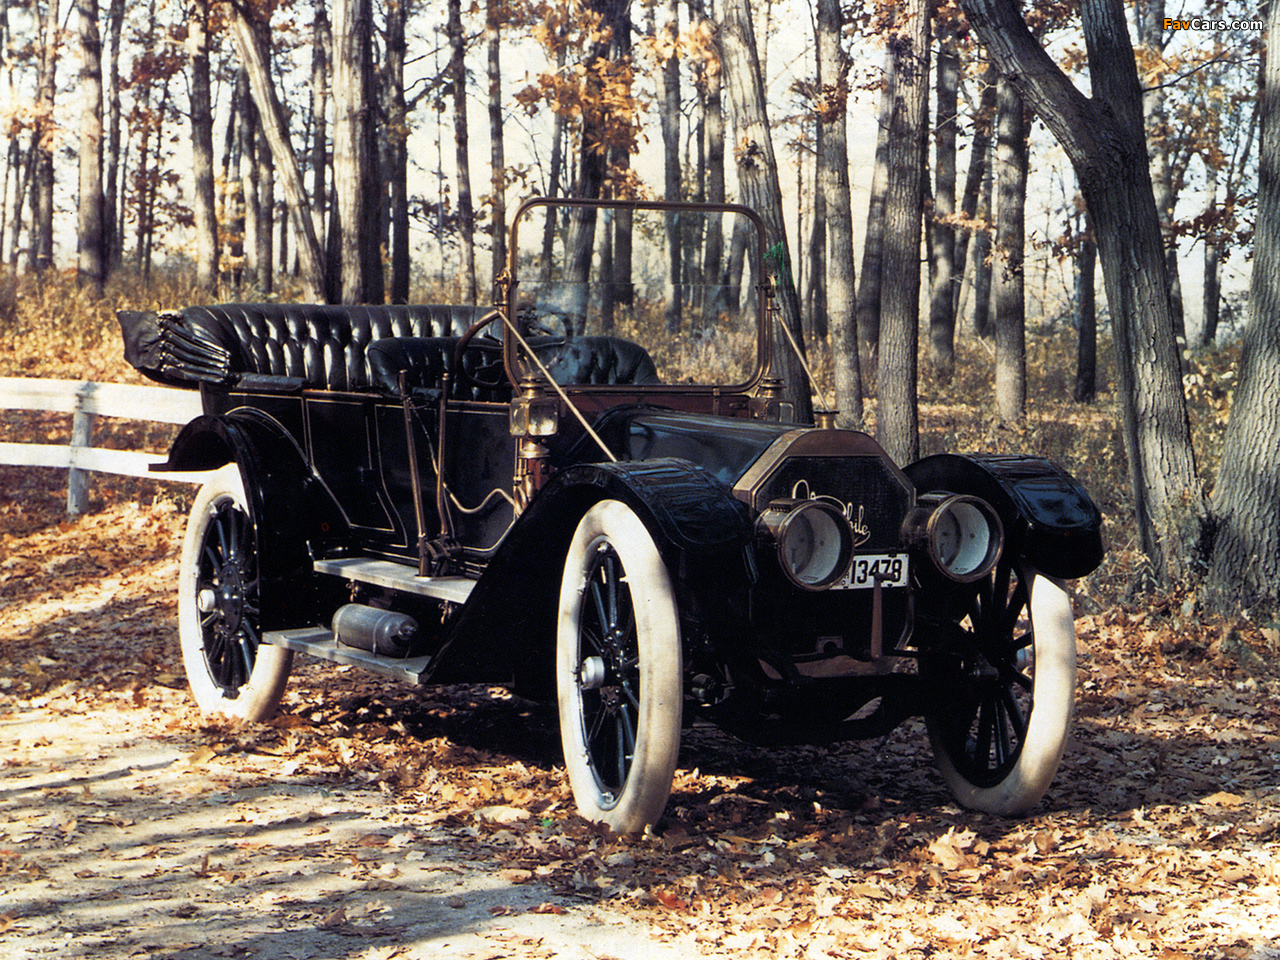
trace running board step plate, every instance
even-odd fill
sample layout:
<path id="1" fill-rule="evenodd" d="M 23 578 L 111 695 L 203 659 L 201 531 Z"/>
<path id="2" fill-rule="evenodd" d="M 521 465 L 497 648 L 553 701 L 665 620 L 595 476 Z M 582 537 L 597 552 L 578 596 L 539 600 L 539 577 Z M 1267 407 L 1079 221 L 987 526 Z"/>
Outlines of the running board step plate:
<path id="1" fill-rule="evenodd" d="M 332 632 L 323 628 L 314 627 L 264 632 L 263 643 L 311 655 L 337 663 L 358 666 L 413 685 L 421 685 L 429 671 L 433 658 L 429 656 L 399 659 L 379 655 L 358 648 L 338 644 Z"/>
<path id="2" fill-rule="evenodd" d="M 418 595 L 462 604 L 467 601 L 475 584 L 474 580 L 463 577 L 420 577 L 413 566 L 392 561 L 367 558 L 347 558 L 332 560 L 318 560 L 313 564 L 316 572 Z"/>

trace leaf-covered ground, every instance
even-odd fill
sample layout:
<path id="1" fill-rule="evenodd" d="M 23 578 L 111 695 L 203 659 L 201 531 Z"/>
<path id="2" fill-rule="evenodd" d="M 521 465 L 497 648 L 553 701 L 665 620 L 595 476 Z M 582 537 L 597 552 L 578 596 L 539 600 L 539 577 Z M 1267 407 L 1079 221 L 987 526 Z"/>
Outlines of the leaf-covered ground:
<path id="1" fill-rule="evenodd" d="M 1032 411 L 1016 429 L 991 422 L 980 398 L 990 396 L 990 361 L 981 347 L 965 343 L 954 381 L 923 383 L 923 449 L 1033 450 L 1059 459 L 1084 481 L 1107 515 L 1108 561 L 1076 590 L 1081 678 L 1075 738 L 1051 791 L 1033 817 L 1008 821 L 958 810 L 934 772 L 922 726 L 910 723 L 883 740 L 818 749 L 756 750 L 703 727 L 690 729 L 666 820 L 652 836 L 622 840 L 602 835 L 576 817 L 561 778 L 554 716 L 489 688 L 410 689 L 321 663 L 299 663 L 281 716 L 269 725 L 211 725 L 188 704 L 177 647 L 173 579 L 188 492 L 143 482 L 95 479 L 93 513 L 72 522 L 62 518 L 66 481 L 55 471 L 0 468 L 0 957 L 204 958 L 656 957 L 1280 958 L 1280 699 L 1280 634 L 1273 623 L 1206 623 L 1186 596 L 1122 603 L 1138 565 L 1112 396 L 1089 408 L 1070 404 L 1062 337 L 1031 338 Z M 84 303 L 68 280 L 0 296 L 0 375 L 139 381 L 120 358 L 108 303 Z M 1187 390 L 1202 467 L 1210 481 L 1230 403 L 1234 354 L 1229 349 L 1195 359 Z M 50 443 L 68 436 L 67 418 L 6 412 L 0 440 Z M 163 451 L 163 430 L 101 421 L 99 443 Z M 190 302 L 189 293 L 158 291 L 157 305 Z M 121 289 L 118 306 L 154 302 Z"/>
<path id="2" fill-rule="evenodd" d="M 1173 601 L 1140 613 L 1120 608 L 1080 619 L 1081 685 L 1074 744 L 1042 809 L 1028 819 L 1004 820 L 958 810 L 933 771 L 922 728 L 912 723 L 883 740 L 829 748 L 756 750 L 701 726 L 690 731 L 666 820 L 653 837 L 605 837 L 577 818 L 559 776 L 554 716 L 499 690 L 472 687 L 414 690 L 320 663 L 300 665 L 280 717 L 268 725 L 211 725 L 186 702 L 177 647 L 173 580 L 182 509 L 170 495 L 148 504 L 110 502 L 88 517 L 0 535 L 0 954 L 201 957 L 544 956 L 582 948 L 581 956 L 685 955 L 833 957 L 1280 957 L 1280 741 L 1280 702 L 1269 662 L 1277 638 L 1264 631 L 1205 629 Z"/>

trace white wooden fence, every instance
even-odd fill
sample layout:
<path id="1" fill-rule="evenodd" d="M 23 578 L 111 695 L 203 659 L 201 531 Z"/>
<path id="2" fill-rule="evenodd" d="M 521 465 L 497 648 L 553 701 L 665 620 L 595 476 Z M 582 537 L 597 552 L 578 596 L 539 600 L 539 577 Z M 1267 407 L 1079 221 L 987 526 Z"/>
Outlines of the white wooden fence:
<path id="1" fill-rule="evenodd" d="M 75 516 L 84 510 L 87 497 L 87 472 L 101 472 L 119 475 L 199 482 L 203 474 L 151 472 L 149 465 L 164 459 L 153 453 L 101 449 L 92 446 L 93 429 L 96 416 L 107 416 L 139 421 L 184 424 L 203 412 L 198 391 L 69 380 L 25 378 L 0 378 L 0 410 L 20 409 L 73 414 L 70 444 L 0 442 L 0 464 L 70 469 L 68 488 L 68 514 Z"/>

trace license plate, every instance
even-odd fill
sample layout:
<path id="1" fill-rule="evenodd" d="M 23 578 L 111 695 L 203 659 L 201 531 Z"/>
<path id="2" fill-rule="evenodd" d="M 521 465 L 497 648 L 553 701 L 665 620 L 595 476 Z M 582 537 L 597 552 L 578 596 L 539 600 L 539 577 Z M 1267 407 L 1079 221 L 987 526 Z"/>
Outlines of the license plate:
<path id="1" fill-rule="evenodd" d="M 872 589 L 878 579 L 882 587 L 902 587 L 907 585 L 909 572 L 908 556 L 904 554 L 883 554 L 879 555 L 859 555 L 854 557 L 848 575 L 836 585 L 836 589 Z"/>

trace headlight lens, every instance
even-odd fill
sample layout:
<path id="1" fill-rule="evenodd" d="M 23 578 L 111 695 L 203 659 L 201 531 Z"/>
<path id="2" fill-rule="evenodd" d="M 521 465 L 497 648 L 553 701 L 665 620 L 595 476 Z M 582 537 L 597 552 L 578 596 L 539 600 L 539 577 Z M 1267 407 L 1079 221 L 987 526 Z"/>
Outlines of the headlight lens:
<path id="1" fill-rule="evenodd" d="M 988 574 L 1000 556 L 1003 543 L 1002 525 L 994 510 L 982 500 L 971 496 L 952 496 L 941 501 L 929 516 L 926 527 L 928 549 L 931 559 L 940 571 L 957 582 L 972 582 Z"/>
<path id="2" fill-rule="evenodd" d="M 852 557 L 853 537 L 849 523 L 840 510 L 833 505 L 822 501 L 783 501 L 774 503 L 761 515 L 761 522 L 776 543 L 779 561 L 783 571 L 791 582 L 805 590 L 823 590 L 842 578 L 847 570 Z"/>

